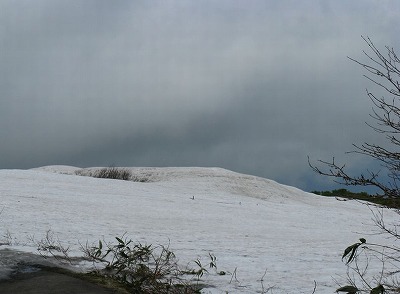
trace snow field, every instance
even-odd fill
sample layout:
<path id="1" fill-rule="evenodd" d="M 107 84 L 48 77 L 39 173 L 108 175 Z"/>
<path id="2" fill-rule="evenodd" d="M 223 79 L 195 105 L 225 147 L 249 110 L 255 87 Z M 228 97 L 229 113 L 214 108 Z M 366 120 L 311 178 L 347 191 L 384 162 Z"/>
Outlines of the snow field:
<path id="1" fill-rule="evenodd" d="M 203 276 L 203 281 L 214 286 L 203 290 L 204 293 L 258 293 L 262 290 L 260 279 L 264 274 L 264 287 L 274 286 L 273 293 L 312 293 L 315 279 L 318 293 L 333 293 L 337 286 L 332 278 L 344 282 L 346 268 L 341 258 L 344 248 L 365 236 L 369 241 L 380 240 L 379 236 L 365 235 L 375 230 L 369 208 L 355 201 L 338 201 L 332 198 L 321 197 L 265 179 L 236 173 L 216 168 L 130 168 L 133 174 L 149 178 L 151 182 L 143 183 L 95 178 L 73 175 L 79 168 L 60 166 L 52 166 L 31 170 L 0 170 L 1 228 L 4 233 L 9 232 L 13 240 L 11 248 L 36 253 L 36 245 L 28 240 L 41 240 L 50 229 L 62 243 L 71 247 L 71 255 L 81 256 L 80 244 L 96 242 L 100 239 L 110 241 L 125 233 L 134 240 L 145 243 L 169 245 L 183 267 L 189 264 L 194 267 L 193 261 L 198 258 L 206 265 L 209 261 L 208 252 L 216 255 L 218 270 L 229 273 L 223 277 L 213 273 Z M 396 218 L 395 214 L 387 211 L 386 215 L 388 222 Z M 232 279 L 232 274 L 236 268 L 236 279 Z"/>

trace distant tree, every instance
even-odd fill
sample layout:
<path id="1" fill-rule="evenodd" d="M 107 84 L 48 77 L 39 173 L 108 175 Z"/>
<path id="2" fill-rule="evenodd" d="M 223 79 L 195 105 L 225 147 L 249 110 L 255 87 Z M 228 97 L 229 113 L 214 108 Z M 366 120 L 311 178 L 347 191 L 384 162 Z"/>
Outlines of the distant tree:
<path id="1" fill-rule="evenodd" d="M 352 58 L 348 58 L 361 66 L 366 70 L 365 77 L 373 83 L 381 88 L 387 97 L 379 97 L 367 90 L 367 95 L 373 104 L 373 111 L 371 115 L 376 125 L 369 124 L 372 130 L 382 135 L 385 140 L 378 144 L 366 143 L 360 145 L 352 144 L 356 148 L 352 152 L 367 156 L 380 163 L 382 169 L 388 178 L 379 177 L 382 171 L 372 171 L 368 170 L 356 176 L 350 175 L 346 169 L 345 164 L 339 165 L 334 158 L 330 161 L 319 160 L 319 166 L 314 165 L 309 161 L 310 167 L 319 174 L 333 178 L 336 182 L 348 186 L 373 186 L 379 188 L 383 196 L 392 201 L 400 199 L 400 120 L 400 61 L 393 48 L 386 46 L 383 54 L 369 38 L 362 37 L 370 49 L 369 53 L 363 51 L 368 61 L 367 63 L 361 62 Z M 363 293 L 375 294 L 390 293 L 400 293 L 400 249 L 398 245 L 400 241 L 400 223 L 389 223 L 384 220 L 383 209 L 376 212 L 371 209 L 378 232 L 384 234 L 384 244 L 370 243 L 364 238 L 346 248 L 342 257 L 348 267 L 348 284 L 339 288 L 337 292 L 350 294 Z M 369 265 L 381 262 L 381 268 L 377 274 L 370 274 Z M 400 214 L 400 210 L 397 203 L 396 212 Z M 392 246 L 388 241 L 393 241 Z"/>
<path id="2" fill-rule="evenodd" d="M 373 111 L 370 115 L 375 121 L 375 125 L 368 124 L 374 131 L 384 136 L 386 144 L 375 144 L 366 142 L 360 145 L 352 144 L 355 148 L 352 152 L 365 155 L 379 162 L 389 179 L 383 180 L 380 176 L 381 171 L 373 171 L 367 170 L 357 176 L 350 175 L 346 169 L 345 164 L 338 164 L 334 158 L 330 161 L 319 160 L 319 167 L 313 164 L 308 160 L 310 167 L 319 174 L 334 178 L 336 182 L 348 186 L 373 186 L 379 188 L 383 195 L 387 197 L 400 197 L 399 183 L 400 179 L 400 67 L 400 60 L 392 47 L 386 46 L 384 52 L 381 52 L 368 37 L 362 37 L 368 46 L 370 52 L 363 51 L 369 63 L 361 62 L 349 57 L 348 58 L 364 68 L 367 72 L 364 76 L 374 84 L 380 87 L 386 93 L 387 97 L 380 97 L 367 90 L 367 95 L 373 104 Z"/>

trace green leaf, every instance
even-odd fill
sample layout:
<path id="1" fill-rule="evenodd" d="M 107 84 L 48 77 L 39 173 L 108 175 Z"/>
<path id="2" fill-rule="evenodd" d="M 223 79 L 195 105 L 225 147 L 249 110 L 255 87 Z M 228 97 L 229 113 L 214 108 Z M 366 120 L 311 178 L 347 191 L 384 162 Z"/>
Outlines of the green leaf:
<path id="1" fill-rule="evenodd" d="M 128 258 L 128 256 L 125 252 L 121 251 L 120 254 L 122 257 L 127 258 Z"/>
<path id="2" fill-rule="evenodd" d="M 112 249 L 108 249 L 106 253 L 103 257 L 106 257 L 111 251 L 112 253 Z"/>
<path id="3" fill-rule="evenodd" d="M 348 264 L 354 259 L 355 255 L 356 252 L 358 248 L 361 244 L 362 243 L 356 243 L 346 248 L 342 257 L 342 261 L 350 252 L 350 255 L 346 263 L 347 264 Z"/>
<path id="4" fill-rule="evenodd" d="M 349 264 L 354 258 L 356 251 L 357 247 L 354 247 L 352 251 L 350 256 L 347 261 L 346 264 Z"/>
<path id="5" fill-rule="evenodd" d="M 121 239 L 117 237 L 115 237 L 118 242 L 122 244 L 125 244 L 125 242 Z"/>
<path id="6" fill-rule="evenodd" d="M 381 285 L 380 285 L 376 287 L 371 290 L 370 294 L 383 294 L 385 292 L 385 288 Z"/>
<path id="7" fill-rule="evenodd" d="M 354 244 L 346 248 L 343 254 L 342 259 L 346 256 L 352 251 Z"/>
<path id="8" fill-rule="evenodd" d="M 200 269 L 196 274 L 200 279 L 202 277 L 204 273 L 203 270 Z"/>
<path id="9" fill-rule="evenodd" d="M 356 294 L 359 290 L 359 289 L 353 286 L 349 285 L 347 286 L 345 286 L 340 288 L 335 291 L 338 292 L 346 292 L 348 294 Z"/>
<path id="10" fill-rule="evenodd" d="M 199 259 L 198 259 L 194 261 L 201 269 L 202 267 L 202 265 Z"/>
<path id="11" fill-rule="evenodd" d="M 103 249 L 102 248 L 102 243 L 100 239 L 99 241 L 99 250 Z"/>

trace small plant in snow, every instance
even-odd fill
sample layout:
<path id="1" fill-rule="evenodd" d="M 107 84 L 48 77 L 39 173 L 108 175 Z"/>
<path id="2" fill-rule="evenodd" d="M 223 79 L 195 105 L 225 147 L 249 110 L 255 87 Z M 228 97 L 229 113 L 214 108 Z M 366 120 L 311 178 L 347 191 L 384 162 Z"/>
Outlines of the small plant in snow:
<path id="1" fill-rule="evenodd" d="M 39 254 L 45 258 L 51 256 L 61 261 L 66 261 L 70 263 L 71 263 L 71 260 L 68 254 L 69 250 L 69 246 L 65 246 L 61 243 L 59 239 L 54 236 L 54 232 L 50 230 L 48 230 L 45 237 L 36 243 Z M 34 239 L 32 236 L 32 241 L 34 241 Z"/>
<path id="2" fill-rule="evenodd" d="M 84 248 L 84 252 L 87 258 L 95 263 L 100 263 L 105 265 L 105 269 L 97 272 L 100 275 L 109 277 L 117 281 L 123 285 L 132 293 L 197 293 L 198 291 L 195 287 L 185 282 L 182 278 L 184 274 L 178 267 L 176 258 L 173 252 L 167 247 L 160 245 L 158 246 L 146 245 L 139 243 L 134 243 L 131 239 L 115 237 L 117 243 L 104 243 L 99 240 L 98 245 Z"/>
<path id="3" fill-rule="evenodd" d="M 336 290 L 339 293 L 357 294 L 360 293 L 379 294 L 388 293 L 400 293 L 400 281 L 399 277 L 400 271 L 400 248 L 397 243 L 400 239 L 398 223 L 388 224 L 384 221 L 383 210 L 380 212 L 373 212 L 375 225 L 379 228 L 381 234 L 385 235 L 386 244 L 368 242 L 365 238 L 360 238 L 359 241 L 347 247 L 344 251 L 342 258 L 347 267 L 347 285 L 342 286 Z"/>
<path id="4" fill-rule="evenodd" d="M 201 259 L 197 259 L 193 262 L 198 266 L 198 268 L 197 270 L 193 270 L 190 272 L 188 272 L 197 276 L 197 280 L 200 280 L 204 274 L 204 273 L 208 273 L 208 271 L 202 264 L 200 260 Z"/>
<path id="5" fill-rule="evenodd" d="M 9 246 L 13 244 L 14 239 L 11 234 L 10 231 L 7 230 L 5 234 L 4 233 L 3 238 L 0 242 L 0 246 L 3 245 L 7 245 Z"/>
<path id="6" fill-rule="evenodd" d="M 200 259 L 199 258 L 194 261 L 195 265 L 196 263 L 197 269 L 193 269 L 190 271 L 186 273 L 194 275 L 198 278 L 196 279 L 199 280 L 204 276 L 202 275 L 207 274 L 209 273 L 208 269 L 204 266 L 203 265 Z M 216 260 L 217 260 L 216 256 L 212 253 L 209 253 L 210 261 L 208 265 L 210 269 L 214 269 L 216 274 L 221 275 L 226 275 L 226 272 L 224 271 L 218 271 L 217 269 L 217 265 Z"/>

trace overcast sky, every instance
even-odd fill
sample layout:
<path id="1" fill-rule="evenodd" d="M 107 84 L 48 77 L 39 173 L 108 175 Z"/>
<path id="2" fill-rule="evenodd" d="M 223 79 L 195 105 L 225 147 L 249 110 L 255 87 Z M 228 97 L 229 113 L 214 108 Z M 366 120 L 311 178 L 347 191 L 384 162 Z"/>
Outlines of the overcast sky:
<path id="1" fill-rule="evenodd" d="M 219 167 L 272 179 L 307 190 L 329 187 L 329 180 L 315 176 L 308 166 L 307 157 L 329 160 L 333 157 L 348 162 L 349 168 L 355 171 L 371 164 L 366 158 L 350 158 L 344 153 L 353 149 L 352 143 L 375 142 L 380 138 L 365 125 L 372 107 L 364 91 L 372 85 L 362 75 L 362 69 L 347 59 L 347 55 L 365 61 L 361 51 L 369 49 L 360 35 L 369 36 L 380 49 L 387 45 L 400 49 L 400 5 L 399 1 L 353 0 L 288 1 L 284 0 L 166 0 L 154 1 L 114 0 L 34 0 L 0 0 L 0 168 L 26 168 L 58 164 L 80 166 L 202 166 Z"/>

